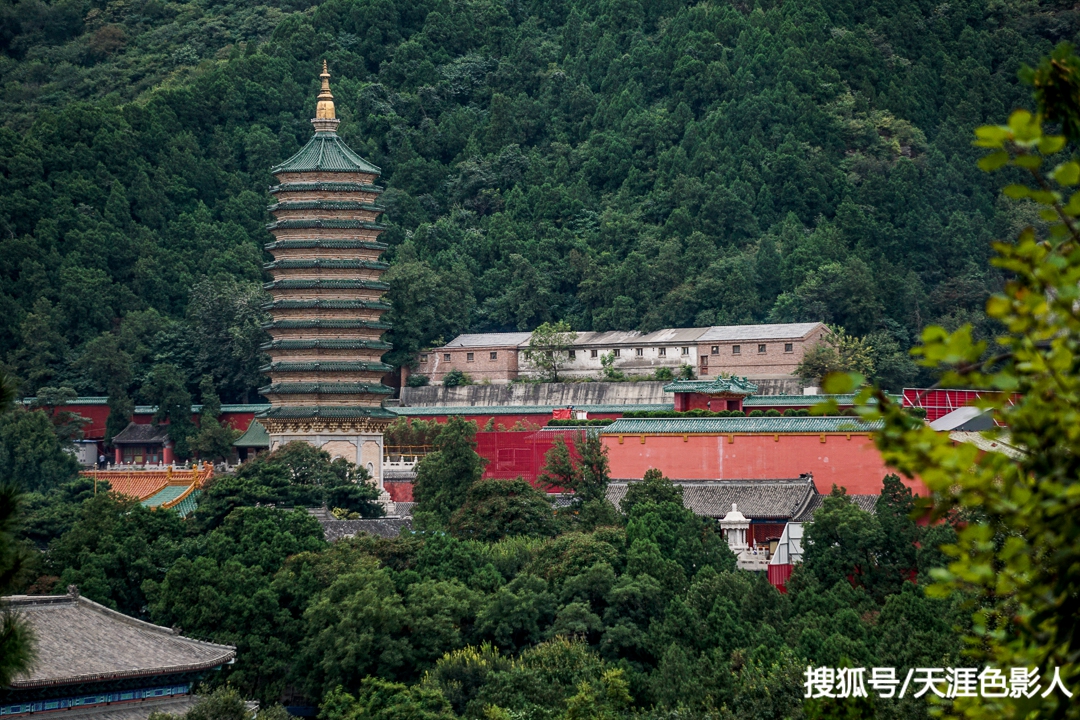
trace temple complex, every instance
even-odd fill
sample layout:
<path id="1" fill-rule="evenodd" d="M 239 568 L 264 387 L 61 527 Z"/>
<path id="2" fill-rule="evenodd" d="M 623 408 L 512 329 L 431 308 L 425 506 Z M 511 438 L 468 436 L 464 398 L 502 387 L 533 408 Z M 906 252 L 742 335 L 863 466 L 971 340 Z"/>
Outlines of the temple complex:
<path id="1" fill-rule="evenodd" d="M 266 246 L 275 259 L 266 266 L 274 279 L 265 286 L 271 296 L 270 343 L 264 347 L 272 361 L 265 369 L 272 384 L 259 390 L 272 405 L 259 420 L 269 433 L 271 450 L 293 440 L 303 440 L 366 468 L 381 489 L 383 429 L 395 416 L 382 407 L 382 401 L 393 392 L 379 380 L 390 368 L 380 358 L 391 346 L 380 339 L 387 326 L 380 318 L 389 307 L 381 299 L 387 286 L 379 279 L 388 266 L 378 259 L 387 246 L 377 240 L 383 228 L 376 222 L 383 209 L 375 203 L 382 189 L 374 184 L 381 170 L 354 153 L 336 133 L 338 124 L 325 61 L 312 138 L 299 152 L 271 170 L 279 184 L 269 190 L 277 200 L 269 208 L 275 220 L 268 227 L 275 239 Z"/>

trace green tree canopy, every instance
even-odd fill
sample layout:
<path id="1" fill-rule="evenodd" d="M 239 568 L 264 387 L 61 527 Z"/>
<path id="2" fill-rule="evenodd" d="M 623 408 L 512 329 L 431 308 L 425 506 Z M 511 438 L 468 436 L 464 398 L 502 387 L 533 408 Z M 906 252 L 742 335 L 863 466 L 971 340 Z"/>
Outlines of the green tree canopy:
<path id="1" fill-rule="evenodd" d="M 144 401 L 156 407 L 153 420 L 156 425 L 167 424 L 168 437 L 174 444 L 176 458 L 185 459 L 190 456 L 191 449 L 188 441 L 196 429 L 192 417 L 192 397 L 186 386 L 186 381 L 181 370 L 175 365 L 164 363 L 155 364 L 141 390 Z"/>
<path id="2" fill-rule="evenodd" d="M 525 361 L 540 373 L 542 379 L 551 382 L 559 382 L 559 371 L 569 362 L 571 349 L 577 337 L 566 320 L 552 323 L 545 322 L 532 331 L 528 344 L 523 354 Z"/>
<path id="3" fill-rule="evenodd" d="M 476 423 L 452 415 L 434 442 L 434 451 L 423 458 L 417 466 L 413 492 L 416 504 L 414 512 L 428 517 L 441 524 L 447 523 L 454 512 L 464 505 L 469 488 L 482 476 L 484 460 L 475 451 Z"/>
<path id="4" fill-rule="evenodd" d="M 464 504 L 452 514 L 447 527 L 455 536 L 491 542 L 510 536 L 550 537 L 556 535 L 556 524 L 551 501 L 545 493 L 536 489 L 526 481 L 519 478 L 515 480 L 503 480 L 495 479 L 478 481 L 469 486 Z"/>
<path id="5" fill-rule="evenodd" d="M 975 340 L 970 324 L 951 332 L 941 327 L 926 328 L 918 352 L 924 364 L 942 370 L 948 387 L 992 388 L 981 401 L 1010 432 L 1010 442 L 1020 453 L 983 452 L 971 444 L 953 445 L 947 436 L 914 422 L 877 392 L 881 408 L 862 407 L 864 417 L 885 419 L 886 429 L 878 439 L 887 459 L 907 474 L 918 473 L 933 493 L 932 517 L 937 518 L 958 512 L 974 516 L 959 532 L 956 544 L 942 548 L 954 561 L 934 575 L 940 582 L 929 590 L 938 597 L 959 591 L 974 596 L 976 611 L 968 635 L 979 660 L 1004 666 L 1059 668 L 1065 686 L 1074 686 L 1080 674 L 1075 658 L 1080 642 L 1080 595 L 1074 574 L 1080 530 L 1077 518 L 1075 412 L 1080 378 L 1075 363 L 1080 335 L 1073 299 L 1080 276 L 1080 195 L 1072 189 L 1080 182 L 1080 165 L 1075 156 L 1080 113 L 1079 58 L 1067 43 L 1024 76 L 1034 85 L 1038 113 L 1016 110 L 1005 125 L 978 127 L 975 144 L 990 151 L 978 164 L 986 171 L 1015 168 L 1003 193 L 1013 199 L 1027 198 L 1041 208 L 1042 222 L 1023 228 L 1014 242 L 996 242 L 994 264 L 1010 271 L 1010 281 L 986 303 L 987 313 L 1005 328 L 994 339 L 994 354 L 988 353 L 988 342 Z M 1025 702 L 1014 698 L 957 700 L 957 710 L 974 717 L 1004 717 L 1020 712 L 1075 718 L 1080 711 L 1059 692 Z M 1062 136 L 1044 130 L 1044 119 L 1053 117 L 1061 126 Z M 988 434 L 1001 440 L 1002 429 Z"/>
<path id="6" fill-rule="evenodd" d="M 293 441 L 270 453 L 261 455 L 241 466 L 235 474 L 216 476 L 206 487 L 195 516 L 208 527 L 218 527 L 235 508 L 256 505 L 281 505 L 287 507 L 318 507 L 339 508 L 358 513 L 364 517 L 378 517 L 384 513 L 378 502 L 378 490 L 369 483 L 366 470 L 341 458 L 332 461 L 327 452 L 302 441 Z"/>

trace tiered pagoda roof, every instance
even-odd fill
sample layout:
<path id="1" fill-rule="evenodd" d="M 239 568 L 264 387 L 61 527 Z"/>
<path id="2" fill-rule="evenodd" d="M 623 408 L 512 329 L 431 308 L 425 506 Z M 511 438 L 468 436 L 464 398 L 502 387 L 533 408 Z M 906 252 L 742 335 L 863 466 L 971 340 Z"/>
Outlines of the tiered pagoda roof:
<path id="1" fill-rule="evenodd" d="M 389 286 L 379 279 L 389 266 L 378 259 L 387 246 L 376 239 L 384 228 L 377 221 L 384 209 L 376 202 L 383 189 L 375 184 L 381 170 L 351 150 L 335 132 L 338 125 L 325 62 L 312 139 L 297 153 L 271 170 L 280 184 L 269 190 L 276 200 L 269 208 L 274 220 L 268 227 L 275 239 L 265 247 L 275 258 L 265 266 L 274 279 L 264 285 L 272 299 L 267 307 L 273 319 L 266 327 L 273 340 L 262 347 L 272 359 L 264 369 L 272 382 L 260 390 L 272 404 L 261 421 L 270 433 L 283 432 L 292 419 L 359 419 L 389 422 L 395 416 L 381 406 L 392 390 L 381 384 L 381 376 L 390 369 L 380 358 L 391 346 L 380 339 L 387 326 L 380 317 L 390 307 L 380 299 Z"/>
<path id="2" fill-rule="evenodd" d="M 381 169 L 367 161 L 349 148 L 340 138 L 334 129 L 328 127 L 325 131 L 317 125 L 317 131 L 314 137 L 299 151 L 287 160 L 270 170 L 275 175 L 286 173 L 332 172 L 357 173 L 371 176 L 370 181 L 381 174 Z M 329 94 L 329 75 L 324 62 L 323 83 L 323 90 L 319 95 Z M 371 188 L 371 183 L 353 178 L 341 178 L 356 184 L 364 184 Z M 331 94 L 330 117 L 317 119 L 335 119 Z"/>

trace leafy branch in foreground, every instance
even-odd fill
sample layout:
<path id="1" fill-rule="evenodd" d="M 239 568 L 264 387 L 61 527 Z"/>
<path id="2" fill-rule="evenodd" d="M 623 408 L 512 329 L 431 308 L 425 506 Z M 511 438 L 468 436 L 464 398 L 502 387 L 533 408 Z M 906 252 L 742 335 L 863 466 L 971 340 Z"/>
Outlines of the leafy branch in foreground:
<path id="1" fill-rule="evenodd" d="M 1080 59 L 1064 44 L 1038 68 L 1024 74 L 1035 87 L 1039 112 L 1015 111 L 1006 125 L 979 127 L 975 145 L 993 150 L 978 163 L 984 171 L 1019 168 L 1029 181 L 1004 187 L 1007 197 L 1037 203 L 1047 229 L 1024 228 L 1015 243 L 996 242 L 994 264 L 1011 274 L 1003 292 L 988 299 L 987 312 L 1007 329 L 995 341 L 1001 351 L 986 359 L 987 343 L 974 341 L 970 325 L 950 333 L 937 326 L 924 330 L 920 363 L 943 372 L 940 386 L 989 390 L 981 402 L 1002 426 L 987 434 L 1002 444 L 985 452 L 913 421 L 881 391 L 864 391 L 863 398 L 876 397 L 877 405 L 864 404 L 859 411 L 865 419 L 886 421 L 878 442 L 887 460 L 908 475 L 919 475 L 934 494 L 925 506 L 934 520 L 958 511 L 971 520 L 960 532 L 958 543 L 941 548 L 954 559 L 947 568 L 932 573 L 938 582 L 927 591 L 942 596 L 959 590 L 973 599 L 974 627 L 967 637 L 969 655 L 990 665 L 1059 668 L 1065 685 L 1074 690 L 1080 678 L 1080 483 L 1080 196 L 1080 162 L 1067 152 L 1080 140 Z M 1045 697 L 956 699 L 949 713 L 970 717 L 1080 717 L 1080 707 L 1056 691 Z M 1043 128 L 1047 117 L 1060 125 L 1064 134 L 1049 134 Z M 833 378 L 829 390 L 857 381 L 857 377 Z M 1005 441 L 1020 452 L 1005 453 Z"/>

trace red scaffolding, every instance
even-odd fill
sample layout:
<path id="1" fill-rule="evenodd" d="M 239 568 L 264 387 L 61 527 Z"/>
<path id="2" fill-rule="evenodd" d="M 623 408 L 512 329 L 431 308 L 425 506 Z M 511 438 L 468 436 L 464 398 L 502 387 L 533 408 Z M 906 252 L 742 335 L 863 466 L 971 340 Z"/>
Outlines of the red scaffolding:
<path id="1" fill-rule="evenodd" d="M 520 477 L 535 485 L 546 462 L 546 455 L 555 444 L 556 439 L 561 437 L 570 449 L 573 458 L 577 460 L 576 445 L 584 430 L 571 428 L 554 428 L 535 431 L 481 431 L 476 433 L 477 453 L 487 460 L 483 475 L 483 479 L 514 479 Z"/>
<path id="2" fill-rule="evenodd" d="M 991 397 L 996 394 L 994 391 L 978 390 L 934 389 L 904 388 L 903 393 L 903 407 L 909 407 L 922 408 L 926 410 L 926 421 L 932 422 L 959 408 L 973 404 L 983 396 Z"/>

